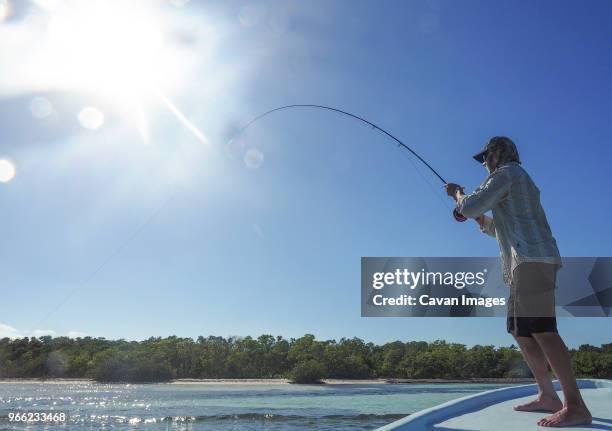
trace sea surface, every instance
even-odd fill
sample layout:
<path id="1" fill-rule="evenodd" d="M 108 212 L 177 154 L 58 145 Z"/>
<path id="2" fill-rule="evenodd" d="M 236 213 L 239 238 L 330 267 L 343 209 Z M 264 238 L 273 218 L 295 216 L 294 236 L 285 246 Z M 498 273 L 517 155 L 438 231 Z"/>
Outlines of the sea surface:
<path id="1" fill-rule="evenodd" d="M 86 382 L 70 383 L 25 383 L 0 383 L 0 430 L 146 430 L 150 431 L 165 430 L 282 430 L 286 431 L 305 430 L 372 430 L 414 412 L 459 397 L 503 386 L 484 384 L 335 384 L 313 385 L 269 384 L 218 384 L 202 383 L 133 385 L 123 384 L 99 384 Z M 67 414 L 67 421 L 60 423 L 10 422 L 9 414 L 63 412 Z"/>

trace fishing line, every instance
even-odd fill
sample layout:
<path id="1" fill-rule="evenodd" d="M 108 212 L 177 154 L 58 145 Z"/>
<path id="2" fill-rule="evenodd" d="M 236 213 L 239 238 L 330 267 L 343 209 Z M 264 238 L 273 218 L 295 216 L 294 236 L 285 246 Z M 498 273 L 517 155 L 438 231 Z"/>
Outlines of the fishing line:
<path id="1" fill-rule="evenodd" d="M 411 164 L 416 172 L 419 176 L 429 187 L 432 192 L 449 211 L 452 211 L 453 209 L 449 204 L 448 199 L 444 199 L 437 190 L 432 183 L 428 180 L 419 167 L 406 152 L 401 152 L 402 156 Z"/>
<path id="2" fill-rule="evenodd" d="M 379 126 L 361 117 L 343 110 L 323 105 L 309 104 L 292 104 L 275 108 L 265 112 L 254 118 L 243 126 L 230 141 L 231 142 L 238 136 L 245 132 L 251 125 L 263 118 L 273 113 L 278 111 L 296 108 L 310 108 L 321 109 L 330 111 L 345 115 L 369 125 L 373 129 L 382 133 L 396 142 L 401 147 L 408 151 L 414 156 L 434 174 L 444 185 L 449 184 L 433 167 L 414 150 L 392 134 Z M 453 208 L 453 215 L 456 220 L 462 222 L 467 219 L 459 213 Z M 433 186 L 426 180 L 431 187 L 433 192 Z M 414 164 L 416 170 L 421 174 Z M 434 193 L 440 198 L 440 196 L 435 192 Z"/>
<path id="3" fill-rule="evenodd" d="M 438 191 L 427 177 L 423 173 L 421 169 L 415 162 L 409 154 L 404 151 L 401 151 L 400 154 L 413 166 L 414 170 L 418 175 L 429 187 L 432 192 L 449 211 L 451 211 L 454 209 L 448 204 L 448 199 L 444 199 L 439 193 Z M 384 137 L 385 135 L 381 133 Z"/>
<path id="4" fill-rule="evenodd" d="M 312 108 L 328 110 L 353 118 L 369 125 L 373 129 L 394 140 L 398 145 L 411 153 L 441 181 L 446 185 L 447 182 L 432 166 L 411 148 L 389 132 L 375 124 L 357 115 L 335 108 L 322 105 L 308 104 L 293 104 L 280 107 L 267 111 L 251 120 L 242 127 L 230 141 L 230 142 L 243 133 L 253 124 L 266 116 L 278 111 L 295 108 Z M 122 243 L 75 288 L 71 291 L 51 310 L 38 322 L 37 326 L 43 323 L 60 308 L 81 288 L 87 284 L 111 261 L 124 250 L 126 246 L 136 238 L 173 198 L 175 194 L 171 195 L 145 219 L 130 236 L 125 239 Z M 155 92 L 173 113 L 195 136 L 201 143 L 208 144 L 207 140 L 200 130 L 183 115 L 173 103 L 160 92 Z M 430 187 L 436 196 L 448 207 L 447 203 L 435 190 L 431 182 L 427 180 L 413 160 L 405 154 L 407 158 L 421 177 Z M 458 213 L 455 207 L 453 215 L 457 221 L 466 221 L 465 217 Z"/>
<path id="5" fill-rule="evenodd" d="M 134 231 L 120 243 L 118 247 L 110 254 L 84 279 L 74 288 L 52 309 L 41 319 L 40 319 L 36 325 L 38 328 L 42 324 L 58 310 L 79 290 L 85 286 L 95 278 L 97 274 L 103 270 L 107 265 L 110 262 L 124 250 L 132 241 L 136 239 L 139 235 L 170 202 L 175 196 L 175 194 L 171 194 L 144 220 L 140 223 Z"/>

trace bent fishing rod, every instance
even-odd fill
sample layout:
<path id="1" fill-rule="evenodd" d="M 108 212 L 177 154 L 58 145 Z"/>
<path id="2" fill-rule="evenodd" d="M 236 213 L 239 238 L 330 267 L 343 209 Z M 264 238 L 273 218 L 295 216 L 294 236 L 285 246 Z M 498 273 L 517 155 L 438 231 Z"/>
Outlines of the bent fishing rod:
<path id="1" fill-rule="evenodd" d="M 274 108 L 259 115 L 244 125 L 235 136 L 239 136 L 254 123 L 271 114 L 278 111 L 296 108 L 311 108 L 327 110 L 353 118 L 371 126 L 371 128 L 379 131 L 396 142 L 401 147 L 408 151 L 430 170 L 434 175 L 446 185 L 448 182 L 425 160 L 415 151 L 399 139 L 387 131 L 375 124 L 361 117 L 343 110 L 327 106 L 312 104 L 292 104 Z M 460 222 L 464 222 L 468 219 L 458 212 L 456 208 L 453 211 L 454 219 Z"/>
<path id="2" fill-rule="evenodd" d="M 396 142 L 401 147 L 407 150 L 429 169 L 435 176 L 445 184 L 449 183 L 425 160 L 411 148 L 392 134 L 373 123 L 363 118 L 345 111 L 335 108 L 321 105 L 307 104 L 294 104 L 279 107 L 268 111 L 256 117 L 247 123 L 234 135 L 233 139 L 240 135 L 253 124 L 264 117 L 275 112 L 287 109 L 298 108 L 311 108 L 322 109 L 335 112 L 355 119 L 367 124 L 372 128 L 379 131 Z M 173 196 L 168 199 L 149 216 L 132 235 L 125 240 L 117 249 L 82 282 L 82 285 L 86 284 L 116 256 L 129 242 L 135 238 L 142 229 L 166 206 Z M 175 115 L 194 133 L 199 140 L 204 140 L 203 136 L 164 95 L 160 93 L 160 98 L 164 101 Z M 39 324 L 45 321 L 63 305 L 78 290 L 78 286 L 70 292 L 66 297 L 39 322 Z M 453 211 L 454 219 L 460 222 L 464 222 L 468 219 L 458 212 L 456 208 Z"/>

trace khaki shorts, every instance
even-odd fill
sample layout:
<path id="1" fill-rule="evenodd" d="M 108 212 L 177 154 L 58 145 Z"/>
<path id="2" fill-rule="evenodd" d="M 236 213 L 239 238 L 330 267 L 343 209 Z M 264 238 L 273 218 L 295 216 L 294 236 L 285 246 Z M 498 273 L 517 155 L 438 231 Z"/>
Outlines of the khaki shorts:
<path id="1" fill-rule="evenodd" d="M 558 265 L 540 262 L 525 262 L 520 264 L 514 269 L 508 306 L 507 331 L 516 336 L 531 337 L 532 333 L 543 332 L 557 332 L 555 312 L 555 298 L 554 294 Z"/>

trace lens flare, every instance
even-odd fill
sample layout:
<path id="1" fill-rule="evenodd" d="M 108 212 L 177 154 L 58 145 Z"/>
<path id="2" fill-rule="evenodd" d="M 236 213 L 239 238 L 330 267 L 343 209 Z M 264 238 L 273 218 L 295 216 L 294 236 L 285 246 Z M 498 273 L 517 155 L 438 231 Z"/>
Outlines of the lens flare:
<path id="1" fill-rule="evenodd" d="M 177 106 L 166 96 L 160 91 L 156 90 L 155 94 L 157 95 L 159 99 L 163 102 L 170 111 L 189 132 L 199 141 L 204 144 L 208 144 L 208 140 L 200 129 L 193 123 L 189 120 L 183 112 L 179 110 Z"/>
<path id="2" fill-rule="evenodd" d="M 103 125 L 105 120 L 104 115 L 101 111 L 94 107 L 86 107 L 79 112 L 78 116 L 78 120 L 82 127 L 91 130 L 97 130 Z"/>
<path id="3" fill-rule="evenodd" d="M 14 164 L 10 160 L 6 159 L 0 159 L 0 182 L 5 183 L 9 182 L 14 178 L 16 174 L 16 170 Z"/>
<path id="4" fill-rule="evenodd" d="M 264 155 L 259 151 L 255 149 L 249 149 L 246 153 L 244 157 L 244 161 L 247 167 L 251 169 L 258 169 L 263 165 L 264 161 Z"/>

